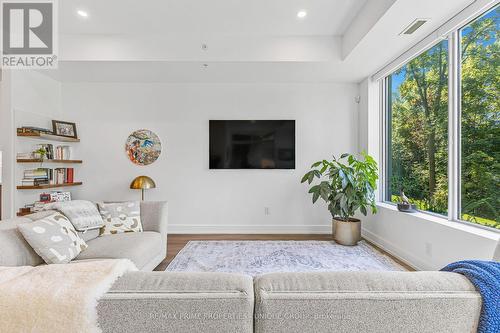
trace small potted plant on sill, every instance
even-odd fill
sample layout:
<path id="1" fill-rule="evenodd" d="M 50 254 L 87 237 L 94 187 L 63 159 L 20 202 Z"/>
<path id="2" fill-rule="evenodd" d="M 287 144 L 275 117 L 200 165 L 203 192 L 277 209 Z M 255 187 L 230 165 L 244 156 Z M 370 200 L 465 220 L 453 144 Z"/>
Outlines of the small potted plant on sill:
<path id="1" fill-rule="evenodd" d="M 363 152 L 361 155 L 363 159 L 361 160 L 350 154 L 346 153 L 342 154 L 338 160 L 333 156 L 332 161 L 323 160 L 312 164 L 311 170 L 304 175 L 301 182 L 311 184 L 318 178 L 319 184 L 315 184 L 308 190 L 312 195 L 313 204 L 320 198 L 324 200 L 327 204 L 328 209 L 332 216 L 332 230 L 334 230 L 334 240 L 341 245 L 356 245 L 361 238 L 361 221 L 353 217 L 358 210 L 366 217 L 368 209 L 371 209 L 372 213 L 376 213 L 375 194 L 376 184 L 378 177 L 378 173 L 377 164 L 372 157 Z"/>

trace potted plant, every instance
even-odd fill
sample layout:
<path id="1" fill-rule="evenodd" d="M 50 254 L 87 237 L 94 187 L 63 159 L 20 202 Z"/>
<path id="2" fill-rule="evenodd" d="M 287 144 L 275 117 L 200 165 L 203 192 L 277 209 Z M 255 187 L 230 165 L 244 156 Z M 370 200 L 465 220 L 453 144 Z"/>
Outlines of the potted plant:
<path id="1" fill-rule="evenodd" d="M 33 157 L 40 160 L 40 164 L 42 167 L 43 163 L 43 162 L 47 154 L 47 152 L 45 148 L 41 147 L 40 148 L 34 151 L 33 153 Z"/>
<path id="2" fill-rule="evenodd" d="M 332 161 L 323 160 L 312 164 L 311 170 L 304 175 L 301 182 L 307 182 L 311 184 L 317 179 L 318 183 L 311 187 L 308 192 L 312 194 L 312 200 L 314 204 L 320 197 L 325 201 L 332 216 L 332 230 L 334 230 L 334 240 L 338 243 L 344 245 L 356 245 L 361 238 L 361 220 L 354 218 L 355 213 L 359 210 L 365 217 L 369 208 L 374 213 L 376 213 L 375 195 L 376 183 L 378 176 L 377 164 L 372 157 L 363 152 L 361 160 L 350 154 L 346 153 L 342 154 L 338 160 L 333 156 Z"/>

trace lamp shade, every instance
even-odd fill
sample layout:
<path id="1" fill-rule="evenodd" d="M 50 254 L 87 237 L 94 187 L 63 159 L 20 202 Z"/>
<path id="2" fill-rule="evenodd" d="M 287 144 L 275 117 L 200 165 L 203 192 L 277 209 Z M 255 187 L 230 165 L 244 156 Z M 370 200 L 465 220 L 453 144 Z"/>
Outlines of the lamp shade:
<path id="1" fill-rule="evenodd" d="M 132 189 L 143 189 L 141 190 L 155 188 L 156 186 L 155 182 L 150 177 L 146 176 L 138 176 L 131 182 L 130 187 Z"/>

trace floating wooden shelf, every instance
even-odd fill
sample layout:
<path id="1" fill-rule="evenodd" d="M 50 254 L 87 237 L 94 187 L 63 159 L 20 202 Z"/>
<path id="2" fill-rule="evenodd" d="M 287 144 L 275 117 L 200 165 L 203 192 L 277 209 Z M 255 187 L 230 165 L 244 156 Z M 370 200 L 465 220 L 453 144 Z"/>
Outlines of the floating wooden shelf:
<path id="1" fill-rule="evenodd" d="M 20 217 L 28 215 L 33 214 L 33 212 L 26 212 L 20 213 L 22 212 L 18 212 L 17 211 L 16 216 Z"/>
<path id="2" fill-rule="evenodd" d="M 48 140 L 52 141 L 67 142 L 80 142 L 80 139 L 76 139 L 71 137 L 67 137 L 58 135 L 43 133 L 17 133 L 18 138 L 19 137 L 27 137 L 35 139 Z"/>
<path id="3" fill-rule="evenodd" d="M 68 160 L 48 159 L 17 159 L 17 163 L 68 163 L 81 164 L 82 162 L 82 160 Z"/>
<path id="4" fill-rule="evenodd" d="M 32 186 L 17 186 L 17 189 L 24 190 L 29 190 L 33 189 L 34 190 L 39 189 L 43 189 L 58 188 L 63 187 L 78 186 L 84 184 L 81 182 L 75 182 L 73 183 L 53 184 L 42 185 Z"/>

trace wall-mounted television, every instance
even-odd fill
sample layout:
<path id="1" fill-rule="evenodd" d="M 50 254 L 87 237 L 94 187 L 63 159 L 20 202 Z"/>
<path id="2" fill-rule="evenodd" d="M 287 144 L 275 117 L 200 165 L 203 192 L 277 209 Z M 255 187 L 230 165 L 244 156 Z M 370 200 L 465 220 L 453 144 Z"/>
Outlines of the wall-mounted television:
<path id="1" fill-rule="evenodd" d="M 209 152 L 210 158 L 209 163 L 210 169 L 295 169 L 295 120 L 209 120 Z"/>

